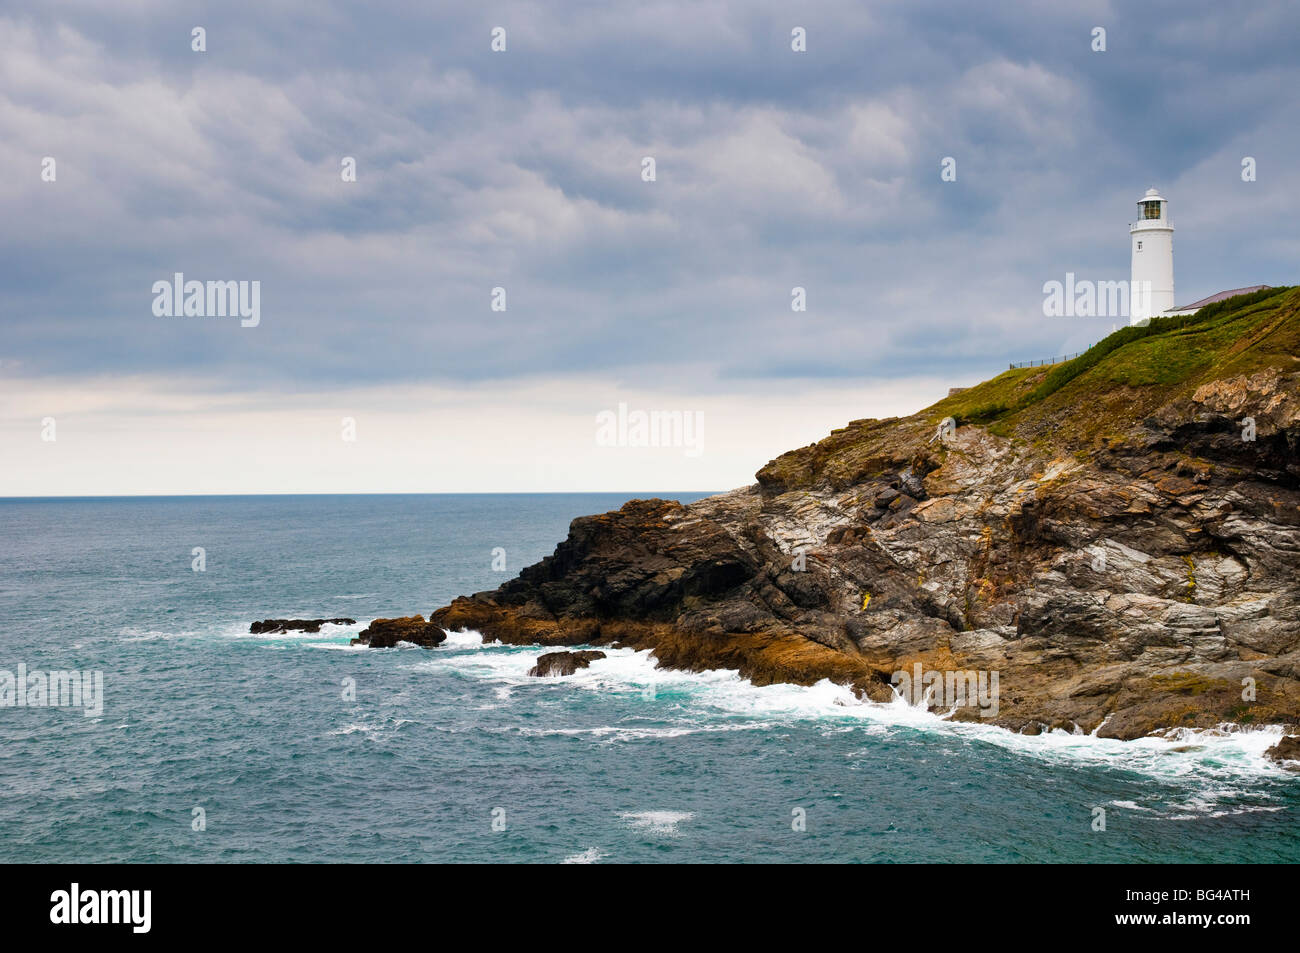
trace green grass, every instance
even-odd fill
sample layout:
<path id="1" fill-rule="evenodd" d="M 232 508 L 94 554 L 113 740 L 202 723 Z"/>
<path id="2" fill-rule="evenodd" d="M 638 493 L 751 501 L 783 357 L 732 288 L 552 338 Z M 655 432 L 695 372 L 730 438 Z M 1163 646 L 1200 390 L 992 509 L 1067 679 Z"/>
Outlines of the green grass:
<path id="1" fill-rule="evenodd" d="M 960 425 L 967 423 L 986 423 L 1001 417 L 1018 405 L 1031 383 L 1044 372 L 1044 368 L 1033 368 L 1011 369 L 990 380 L 948 397 L 934 405 L 929 412 L 937 421 L 950 416 Z"/>
<path id="2" fill-rule="evenodd" d="M 1108 379 L 1135 385 L 1176 383 L 1212 362 L 1214 355 L 1187 354 L 1188 346 L 1171 336 L 1186 329 L 1203 327 L 1226 316 L 1234 321 L 1259 311 L 1254 306 L 1291 291 L 1292 287 L 1278 287 L 1233 297 L 1207 306 L 1193 315 L 1153 319 L 1147 326 L 1131 326 L 1117 330 L 1074 360 L 1053 366 L 1042 383 L 1025 397 L 1020 407 L 1040 402 L 1126 346 L 1142 341 L 1144 346 L 1132 354 L 1124 370 L 1112 369 Z"/>
<path id="3" fill-rule="evenodd" d="M 1102 369 L 1107 380 L 1131 386 L 1172 385 L 1184 380 L 1213 363 L 1215 351 L 1187 345 L 1167 338 L 1155 338 L 1134 343 L 1123 361 L 1118 361 Z"/>
<path id="4" fill-rule="evenodd" d="M 917 436 L 928 437 L 945 418 L 952 417 L 958 426 L 975 425 L 1046 456 L 1065 452 L 1085 456 L 1100 448 L 1117 446 L 1140 420 L 1179 396 L 1189 397 L 1202 383 L 1274 369 L 1288 373 L 1300 368 L 1300 287 L 1278 287 L 1235 297 L 1207 307 L 1194 315 L 1155 319 L 1147 326 L 1121 328 L 1073 360 L 1053 366 L 1009 369 L 989 380 L 951 395 L 907 419 L 855 421 L 815 444 L 781 455 L 759 471 L 760 484 L 786 490 L 821 483 L 840 488 L 899 470 L 916 451 Z"/>
<path id="5" fill-rule="evenodd" d="M 1014 369 L 935 404 L 930 412 L 938 419 L 951 415 L 958 424 L 996 424 L 1025 409 L 1041 403 L 1094 368 L 1101 368 L 1101 381 L 1133 387 L 1175 385 L 1212 368 L 1243 331 L 1241 325 L 1276 309 L 1294 287 L 1277 287 L 1237 296 L 1208 306 L 1193 315 L 1153 319 L 1148 325 L 1120 328 L 1075 359 L 1048 367 Z M 993 432 L 1009 432 L 1007 426 L 992 426 Z"/>

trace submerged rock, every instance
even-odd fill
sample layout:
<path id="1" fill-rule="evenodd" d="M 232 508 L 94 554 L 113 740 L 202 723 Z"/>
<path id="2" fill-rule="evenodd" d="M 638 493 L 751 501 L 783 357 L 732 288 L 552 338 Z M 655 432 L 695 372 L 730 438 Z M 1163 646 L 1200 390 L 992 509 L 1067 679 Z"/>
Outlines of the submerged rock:
<path id="1" fill-rule="evenodd" d="M 599 651 L 585 650 L 583 651 L 563 651 L 543 654 L 538 658 L 535 666 L 529 670 L 528 675 L 537 677 L 573 675 L 580 668 L 586 669 L 592 661 L 607 658 L 606 653 Z"/>
<path id="2" fill-rule="evenodd" d="M 356 620 L 348 618 L 334 618 L 330 619 L 270 619 L 251 623 L 249 630 L 251 634 L 274 634 L 292 631 L 302 631 L 308 633 L 318 633 L 323 624 L 354 625 Z"/>
<path id="3" fill-rule="evenodd" d="M 400 642 L 407 642 L 426 648 L 433 648 L 445 641 L 447 637 L 446 632 L 439 626 L 431 622 L 426 622 L 422 614 L 407 617 L 388 619 L 376 619 L 353 640 L 351 644 L 365 644 L 373 648 L 388 648 L 396 646 Z"/>

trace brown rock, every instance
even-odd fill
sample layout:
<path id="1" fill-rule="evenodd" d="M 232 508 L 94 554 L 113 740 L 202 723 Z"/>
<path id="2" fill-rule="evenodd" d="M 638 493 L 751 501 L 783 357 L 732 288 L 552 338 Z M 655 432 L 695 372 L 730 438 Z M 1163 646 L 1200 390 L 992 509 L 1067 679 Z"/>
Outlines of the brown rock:
<path id="1" fill-rule="evenodd" d="M 270 619 L 251 623 L 249 630 L 251 634 L 275 634 L 293 631 L 302 631 L 308 633 L 318 633 L 322 624 L 355 625 L 355 619 L 345 618 L 333 618 L 331 619 Z"/>
<path id="2" fill-rule="evenodd" d="M 1278 743 L 1266 751 L 1266 757 L 1279 763 L 1292 762 L 1288 767 L 1294 770 L 1300 770 L 1300 736 L 1283 736 Z"/>
<path id="3" fill-rule="evenodd" d="M 528 675 L 538 677 L 573 675 L 579 668 L 586 669 L 592 661 L 607 658 L 606 653 L 599 651 L 585 650 L 583 651 L 562 651 L 543 654 L 538 658 L 535 666 L 529 670 Z"/>
<path id="4" fill-rule="evenodd" d="M 907 418 L 854 421 L 815 444 L 781 455 L 758 471 L 756 485 L 685 505 L 663 500 L 634 500 L 615 512 L 576 519 L 554 553 L 494 591 L 459 598 L 432 613 L 431 622 L 516 645 L 619 645 L 652 650 L 661 668 L 734 670 L 757 684 L 833 680 L 868 698 L 883 698 L 890 674 L 920 661 L 927 670 L 999 672 L 1000 698 L 994 723 L 1015 730 L 1076 729 L 1125 740 L 1173 728 L 1300 723 L 1300 397 L 1294 354 L 1300 353 L 1300 288 L 1264 308 L 1244 314 L 1229 346 L 1183 380 L 1151 369 L 1148 337 L 1116 348 L 1118 368 L 1097 365 L 1036 400 L 1050 370 L 1015 371 Z M 938 447 L 929 444 L 939 420 L 962 415 L 961 403 L 1005 405 L 989 428 L 964 423 Z M 1164 347 L 1218 346 L 1189 326 Z M 1257 419 L 1257 440 L 1243 439 L 1243 417 Z M 1247 704 L 1241 694 L 1246 683 L 1257 689 Z M 794 566 L 796 546 L 808 556 Z"/>
<path id="5" fill-rule="evenodd" d="M 366 644 L 373 648 L 392 648 L 399 642 L 408 642 L 426 648 L 432 648 L 442 643 L 447 637 L 443 628 L 431 622 L 426 622 L 422 614 L 394 619 L 376 619 L 353 640 L 351 644 Z"/>

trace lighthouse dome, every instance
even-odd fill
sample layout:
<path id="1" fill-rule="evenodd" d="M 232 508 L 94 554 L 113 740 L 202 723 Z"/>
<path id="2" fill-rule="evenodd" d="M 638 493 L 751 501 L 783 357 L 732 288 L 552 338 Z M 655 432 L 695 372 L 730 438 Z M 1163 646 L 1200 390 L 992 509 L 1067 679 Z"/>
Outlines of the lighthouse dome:
<path id="1" fill-rule="evenodd" d="M 1139 228 L 1152 227 L 1166 227 L 1167 201 L 1156 188 L 1150 188 L 1137 203 L 1140 210 L 1140 220 L 1135 227 Z"/>

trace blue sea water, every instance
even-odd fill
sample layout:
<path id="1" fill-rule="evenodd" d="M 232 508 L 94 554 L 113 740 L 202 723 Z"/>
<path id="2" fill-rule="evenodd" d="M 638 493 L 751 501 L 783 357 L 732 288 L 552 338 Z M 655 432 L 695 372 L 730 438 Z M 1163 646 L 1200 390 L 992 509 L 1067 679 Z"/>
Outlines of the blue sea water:
<path id="1" fill-rule="evenodd" d="M 1064 733 L 1022 737 L 985 725 L 955 724 L 905 706 L 863 704 L 835 685 L 753 687 L 730 673 L 659 672 L 648 655 L 619 649 L 571 678 L 528 678 L 536 649 L 485 645 L 475 633 L 458 633 L 437 650 L 350 648 L 349 639 L 373 617 L 427 613 L 458 595 L 494 587 L 552 550 L 573 517 L 618 507 L 626 495 L 307 496 L 0 501 L 0 671 L 74 669 L 104 672 L 104 712 L 92 718 L 75 709 L 0 707 L 0 860 L 71 862 L 647 862 L 779 861 L 964 862 L 1300 862 L 1300 780 L 1260 757 L 1277 734 L 1258 731 L 1123 743 Z M 311 635 L 250 636 L 249 622 L 263 618 L 351 616 L 359 623 Z M 506 550 L 507 573 L 491 568 L 496 546 Z M 205 549 L 206 572 L 193 571 L 193 547 Z M 700 494 L 658 494 L 685 501 Z"/>

